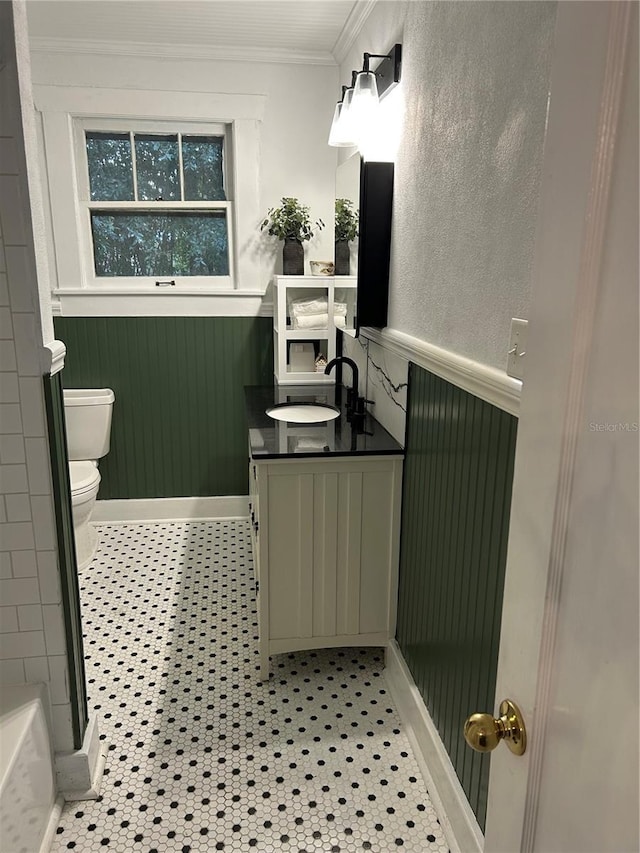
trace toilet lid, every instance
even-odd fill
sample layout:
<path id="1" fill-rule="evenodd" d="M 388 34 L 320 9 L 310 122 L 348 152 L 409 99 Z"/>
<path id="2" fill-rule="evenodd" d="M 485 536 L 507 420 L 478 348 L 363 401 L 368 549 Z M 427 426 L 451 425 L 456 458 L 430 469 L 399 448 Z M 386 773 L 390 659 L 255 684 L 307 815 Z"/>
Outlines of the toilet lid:
<path id="1" fill-rule="evenodd" d="M 69 461 L 70 484 L 72 493 L 76 495 L 95 489 L 101 478 L 97 467 L 89 461 Z"/>

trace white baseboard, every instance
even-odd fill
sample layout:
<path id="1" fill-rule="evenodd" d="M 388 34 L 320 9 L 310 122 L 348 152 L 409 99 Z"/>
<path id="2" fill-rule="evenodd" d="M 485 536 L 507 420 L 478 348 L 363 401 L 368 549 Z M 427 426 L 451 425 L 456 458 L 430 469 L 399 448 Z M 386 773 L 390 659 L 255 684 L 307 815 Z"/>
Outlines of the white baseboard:
<path id="1" fill-rule="evenodd" d="M 55 754 L 55 763 L 57 788 L 66 801 L 87 800 L 98 799 L 106 758 L 106 753 L 100 738 L 98 720 L 95 715 L 91 715 L 87 725 L 81 749 L 71 752 Z"/>
<path id="2" fill-rule="evenodd" d="M 211 497 L 191 497 L 115 500 L 97 500 L 91 519 L 93 523 L 108 523 L 153 521 L 246 518 L 248 514 L 248 496 L 213 496 Z"/>
<path id="3" fill-rule="evenodd" d="M 452 853 L 483 853 L 484 837 L 440 737 L 408 668 L 396 641 L 392 640 L 387 647 L 384 675 L 391 694 L 415 752 L 433 804 Z"/>

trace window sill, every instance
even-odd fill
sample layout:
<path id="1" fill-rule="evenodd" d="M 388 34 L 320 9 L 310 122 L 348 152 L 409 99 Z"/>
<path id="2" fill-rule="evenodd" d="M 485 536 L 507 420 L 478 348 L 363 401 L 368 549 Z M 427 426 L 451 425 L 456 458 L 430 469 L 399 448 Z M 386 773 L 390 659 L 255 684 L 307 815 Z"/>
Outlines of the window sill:
<path id="1" fill-rule="evenodd" d="M 273 311 L 272 302 L 265 302 L 265 292 L 260 290 L 214 290 L 198 286 L 187 288 L 142 288 L 58 289 L 54 291 L 53 315 L 70 317 L 163 316 L 272 316 Z"/>

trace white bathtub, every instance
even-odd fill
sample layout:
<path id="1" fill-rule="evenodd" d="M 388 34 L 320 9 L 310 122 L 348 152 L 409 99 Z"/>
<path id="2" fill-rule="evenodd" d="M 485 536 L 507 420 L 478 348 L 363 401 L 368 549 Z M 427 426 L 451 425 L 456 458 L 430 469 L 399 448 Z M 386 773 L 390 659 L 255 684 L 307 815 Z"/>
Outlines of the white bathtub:
<path id="1" fill-rule="evenodd" d="M 59 805 L 56 801 L 51 749 L 43 703 L 43 685 L 21 685 L 2 688 L 0 699 L 0 853 L 44 853 L 49 849 L 59 815 Z"/>

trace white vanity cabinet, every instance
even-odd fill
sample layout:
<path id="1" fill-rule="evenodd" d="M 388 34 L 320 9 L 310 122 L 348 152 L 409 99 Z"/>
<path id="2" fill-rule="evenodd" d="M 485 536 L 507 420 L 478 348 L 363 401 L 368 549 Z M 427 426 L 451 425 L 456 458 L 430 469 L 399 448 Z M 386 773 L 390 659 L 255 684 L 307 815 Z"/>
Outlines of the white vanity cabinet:
<path id="1" fill-rule="evenodd" d="M 269 655 L 297 650 L 343 646 L 385 645 L 395 632 L 402 467 L 402 456 L 367 456 L 250 460 L 250 500 L 253 514 L 252 525 L 258 596 L 261 678 L 269 676 Z"/>

